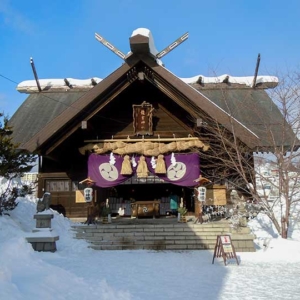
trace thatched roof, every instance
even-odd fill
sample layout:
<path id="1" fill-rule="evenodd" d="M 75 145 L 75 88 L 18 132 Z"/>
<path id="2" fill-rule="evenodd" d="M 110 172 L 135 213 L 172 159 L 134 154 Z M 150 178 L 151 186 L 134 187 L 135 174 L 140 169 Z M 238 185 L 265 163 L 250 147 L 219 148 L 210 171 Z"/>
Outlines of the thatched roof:
<path id="1" fill-rule="evenodd" d="M 163 67 L 156 64 L 151 68 L 145 59 L 145 66 L 153 72 L 151 77 L 152 83 L 163 90 L 172 91 L 173 100 L 183 107 L 192 115 L 196 117 L 202 112 L 214 117 L 216 121 L 226 126 L 229 122 L 229 118 L 233 117 L 237 136 L 244 142 L 253 149 L 273 145 L 266 138 L 266 130 L 271 130 L 279 144 L 290 145 L 294 137 L 290 127 L 284 141 L 281 140 L 282 125 L 284 121 L 280 112 L 268 95 L 263 89 L 255 89 L 237 86 L 232 87 L 224 84 L 214 85 L 209 90 L 209 84 L 204 87 L 199 84 L 188 85 Z M 74 118 L 80 116 L 81 111 L 100 97 L 107 101 L 107 94 L 120 88 L 124 90 L 129 84 L 126 73 L 133 68 L 125 63 L 118 69 L 89 91 L 83 92 L 35 93 L 30 95 L 11 118 L 10 123 L 14 129 L 14 141 L 20 143 L 22 147 L 33 151 L 37 149 L 46 141 L 60 130 Z M 266 128 L 266 123 L 270 123 L 270 127 Z M 232 126 L 228 126 L 229 131 Z"/>
<path id="2" fill-rule="evenodd" d="M 287 147 L 293 146 L 293 144 L 296 140 L 295 135 L 289 125 L 287 124 L 277 106 L 270 98 L 266 91 L 262 89 L 221 87 L 221 86 L 210 89 L 208 87 L 202 88 L 198 85 L 194 85 L 195 88 L 211 100 L 217 105 L 232 115 L 246 127 L 253 132 L 261 139 L 257 146 L 258 148 L 279 145 L 283 145 Z M 298 140 L 298 146 L 300 146 L 300 142 Z"/>
<path id="3" fill-rule="evenodd" d="M 87 92 L 64 92 L 62 93 L 53 93 L 49 94 L 45 93 L 37 93 L 29 95 L 12 117 L 9 122 L 13 127 L 13 138 L 16 143 L 20 143 L 21 146 L 27 142 L 36 134 L 48 124 L 56 118 L 70 106 Z"/>

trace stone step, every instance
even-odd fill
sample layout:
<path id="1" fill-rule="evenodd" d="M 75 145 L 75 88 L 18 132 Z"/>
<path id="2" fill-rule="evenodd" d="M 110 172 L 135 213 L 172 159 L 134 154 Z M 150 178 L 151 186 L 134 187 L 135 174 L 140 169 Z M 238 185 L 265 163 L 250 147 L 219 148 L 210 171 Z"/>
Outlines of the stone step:
<path id="1" fill-rule="evenodd" d="M 237 252 L 250 252 L 255 251 L 253 242 L 254 236 L 250 234 L 249 228 L 240 228 L 236 230 L 225 224 L 196 225 L 176 224 L 151 225 L 147 224 L 138 225 L 101 224 L 97 225 L 82 225 L 73 227 L 77 239 L 84 239 L 89 243 L 89 247 L 96 250 L 135 250 L 139 249 L 158 250 L 201 250 L 214 249 L 216 242 L 217 236 L 221 234 L 230 234 L 234 246 Z"/>
<path id="2" fill-rule="evenodd" d="M 88 230 L 90 231 L 76 231 L 76 238 L 87 238 L 92 237 L 97 238 L 104 237 L 112 237 L 133 236 L 136 238 L 140 236 L 145 237 L 158 236 L 162 236 L 166 237 L 167 236 L 171 237 L 172 236 L 177 237 L 184 236 L 188 237 L 190 236 L 211 238 L 211 236 L 216 236 L 222 234 L 230 234 L 235 236 L 242 235 L 250 234 L 250 232 L 235 232 L 231 230 L 227 230 L 211 231 L 208 230 L 204 231 L 199 230 L 189 231 L 168 230 L 164 231 L 149 230 L 145 231 L 138 229 L 133 231 L 129 229 L 123 230 L 119 230 L 107 229 L 109 230 L 94 231 Z"/>
<path id="3" fill-rule="evenodd" d="M 196 245 L 194 244 L 188 245 L 182 246 L 184 245 L 174 244 L 167 245 L 161 244 L 153 244 L 145 245 L 147 244 L 137 245 L 136 245 L 114 244 L 112 245 L 90 245 L 89 248 L 91 248 L 95 250 L 155 250 L 159 251 L 166 250 L 182 250 L 180 251 L 187 250 L 213 250 L 216 244 L 212 245 L 204 245 L 200 244 Z"/>
<path id="4" fill-rule="evenodd" d="M 75 230 L 83 230 L 92 231 L 97 230 L 101 233 L 101 230 L 107 230 L 111 229 L 115 230 L 118 229 L 127 230 L 125 229 L 134 230 L 139 229 L 140 231 L 153 230 L 159 231 L 160 230 L 174 230 L 181 231 L 185 230 L 204 231 L 209 231 L 220 230 L 220 228 L 225 230 L 234 230 L 234 228 L 230 227 L 227 223 L 227 225 L 220 226 L 211 225 L 213 226 L 199 225 L 179 225 L 181 224 L 175 225 L 145 225 L 141 226 L 137 225 L 114 225 L 108 224 L 102 225 L 96 225 L 92 224 L 90 225 L 83 225 L 73 226 L 74 231 Z M 236 230 L 238 231 L 242 231 L 246 230 L 247 232 L 248 228 L 246 227 L 242 227 Z"/>
<path id="5" fill-rule="evenodd" d="M 227 221 L 221 222 L 200 224 L 188 223 L 158 223 L 156 219 L 153 222 L 148 220 L 148 225 L 142 222 L 138 224 L 122 224 L 118 223 L 106 224 L 79 225 L 73 226 L 76 238 L 81 239 L 86 239 L 89 243 L 89 247 L 98 250 L 112 250 L 141 249 L 164 250 L 193 250 L 214 249 L 216 241 L 218 235 L 226 234 L 230 234 L 232 239 L 233 244 L 237 251 L 255 251 L 253 242 L 254 236 L 250 234 L 250 229 L 246 227 L 242 227 L 238 229 L 233 229 Z"/>

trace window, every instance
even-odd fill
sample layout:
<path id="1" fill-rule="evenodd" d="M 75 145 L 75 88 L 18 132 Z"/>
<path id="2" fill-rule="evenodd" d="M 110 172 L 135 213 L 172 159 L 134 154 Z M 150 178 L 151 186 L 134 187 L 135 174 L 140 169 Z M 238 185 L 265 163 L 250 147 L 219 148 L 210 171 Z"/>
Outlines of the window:
<path id="1" fill-rule="evenodd" d="M 70 191 L 70 181 L 68 180 L 46 180 L 45 188 L 47 192 L 63 192 Z"/>

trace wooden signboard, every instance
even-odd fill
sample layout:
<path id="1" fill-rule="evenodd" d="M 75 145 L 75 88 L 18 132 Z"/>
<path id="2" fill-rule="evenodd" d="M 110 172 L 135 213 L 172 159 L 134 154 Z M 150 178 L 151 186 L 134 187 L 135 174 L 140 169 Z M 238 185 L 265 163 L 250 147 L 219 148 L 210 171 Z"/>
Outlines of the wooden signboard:
<path id="1" fill-rule="evenodd" d="M 202 204 L 207 205 L 225 205 L 227 204 L 226 193 L 226 186 L 222 185 L 213 185 L 207 187 L 206 198 L 205 202 Z"/>
<path id="2" fill-rule="evenodd" d="M 152 113 L 153 109 L 152 105 L 144 101 L 141 105 L 133 105 L 133 121 L 134 133 L 137 135 L 152 135 L 153 131 L 152 126 L 153 126 L 152 119 Z"/>
<path id="3" fill-rule="evenodd" d="M 239 264 L 235 251 L 233 244 L 232 246 L 231 236 L 229 235 L 218 235 L 214 251 L 214 254 L 212 263 L 213 265 L 215 257 L 223 257 L 224 262 L 225 266 L 227 263 L 227 259 L 231 259 L 235 258 L 238 265 L 240 265 Z"/>
<path id="4" fill-rule="evenodd" d="M 75 193 L 75 202 L 78 203 L 84 203 L 86 202 L 84 198 L 83 190 L 76 190 Z"/>

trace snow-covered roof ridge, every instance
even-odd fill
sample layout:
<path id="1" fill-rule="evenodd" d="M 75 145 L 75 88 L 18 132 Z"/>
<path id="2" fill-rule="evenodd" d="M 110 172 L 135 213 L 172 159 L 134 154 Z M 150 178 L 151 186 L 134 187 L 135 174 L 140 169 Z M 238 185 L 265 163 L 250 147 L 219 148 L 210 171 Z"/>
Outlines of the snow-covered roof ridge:
<path id="1" fill-rule="evenodd" d="M 97 77 L 93 77 L 89 79 L 76 79 L 72 78 L 56 79 L 39 79 L 39 83 L 42 91 L 53 91 L 53 92 L 61 90 L 64 91 L 72 90 L 73 89 L 77 91 L 82 90 L 88 90 L 92 88 L 96 84 L 97 84 L 103 80 Z M 23 81 L 17 85 L 17 90 L 22 93 L 31 93 L 38 92 L 37 84 L 35 80 L 27 80 Z"/>
<path id="2" fill-rule="evenodd" d="M 255 76 L 245 76 L 241 77 L 233 76 L 226 74 L 224 74 L 224 75 L 212 77 L 208 77 L 203 75 L 198 75 L 193 77 L 187 78 L 179 78 L 183 81 L 188 84 L 196 83 L 199 79 L 200 77 L 201 79 L 201 83 L 203 84 L 214 83 L 214 84 L 219 83 L 226 81 L 229 83 L 241 84 L 246 85 L 251 87 L 253 83 L 254 77 Z M 278 78 L 274 76 L 258 75 L 256 79 L 256 84 L 263 83 L 271 83 L 278 84 Z"/>
<path id="3" fill-rule="evenodd" d="M 155 46 L 153 36 L 150 30 L 146 28 L 138 28 L 133 31 L 131 36 L 130 39 L 133 38 L 138 35 L 146 37 L 148 40 L 148 46 L 147 53 L 151 53 L 149 54 L 154 58 L 157 63 L 157 64 L 162 66 L 163 64 L 162 60 L 156 57 L 156 56 L 159 52 Z M 131 50 L 132 51 L 128 52 L 127 57 L 128 57 L 133 54 L 134 51 L 131 47 Z M 131 43 L 130 41 L 130 45 L 132 46 Z M 145 51 L 145 49 L 142 50 Z"/>
<path id="4" fill-rule="evenodd" d="M 131 37 L 138 35 L 141 35 L 147 37 L 149 40 L 149 49 L 151 54 L 155 56 L 158 52 L 158 51 L 155 46 L 154 41 L 152 34 L 150 30 L 146 28 L 137 28 L 137 29 L 133 31 Z"/>

